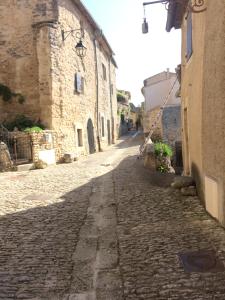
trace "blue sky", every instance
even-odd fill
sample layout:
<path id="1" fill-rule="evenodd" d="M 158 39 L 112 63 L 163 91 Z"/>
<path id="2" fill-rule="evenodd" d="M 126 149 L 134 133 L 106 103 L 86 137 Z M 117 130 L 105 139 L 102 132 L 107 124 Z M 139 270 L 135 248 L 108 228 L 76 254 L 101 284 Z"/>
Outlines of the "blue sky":
<path id="1" fill-rule="evenodd" d="M 141 27 L 143 20 L 143 1 L 137 0 L 81 0 L 84 4 L 102 29 L 106 37 L 115 53 L 115 58 L 118 64 L 117 77 L 117 88 L 130 91 L 132 96 L 132 102 L 137 105 L 141 103 L 144 99 L 141 92 L 143 85 L 143 80 L 168 68 L 173 72 L 176 66 L 180 62 L 180 30 L 173 30 L 169 33 L 165 32 L 166 18 L 166 11 L 164 5 L 160 4 L 150 5 L 146 6 L 146 17 L 149 24 L 149 34 L 142 34 Z"/>

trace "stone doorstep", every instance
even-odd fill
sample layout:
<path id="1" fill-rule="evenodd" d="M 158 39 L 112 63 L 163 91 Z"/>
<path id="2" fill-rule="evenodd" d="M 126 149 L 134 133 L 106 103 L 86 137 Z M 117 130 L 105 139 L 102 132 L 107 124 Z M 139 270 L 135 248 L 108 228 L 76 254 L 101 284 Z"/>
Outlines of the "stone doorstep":
<path id="1" fill-rule="evenodd" d="M 22 164 L 15 166 L 15 170 L 19 172 L 23 171 L 27 171 L 35 169 L 35 167 L 33 163 L 30 163 L 26 164 Z"/>

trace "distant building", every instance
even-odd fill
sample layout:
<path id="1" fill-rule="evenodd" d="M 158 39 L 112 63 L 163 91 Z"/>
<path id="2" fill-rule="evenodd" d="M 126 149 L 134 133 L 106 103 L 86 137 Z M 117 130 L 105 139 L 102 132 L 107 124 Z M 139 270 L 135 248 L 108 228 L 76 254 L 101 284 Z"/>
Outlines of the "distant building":
<path id="1" fill-rule="evenodd" d="M 157 115 L 161 110 L 160 108 L 163 104 L 168 95 L 171 90 L 171 88 L 176 80 L 176 74 L 171 72 L 167 71 L 157 74 L 144 80 L 144 87 L 141 89 L 145 99 L 144 106 L 144 111 L 143 126 L 145 135 L 149 135 L 148 134 L 153 125 Z M 173 145 L 174 145 L 176 141 L 180 140 L 180 98 L 176 96 L 179 89 L 179 82 L 177 81 L 171 93 L 165 108 L 164 109 L 159 121 L 156 125 L 152 138 L 154 140 L 163 140 Z"/>
<path id="2" fill-rule="evenodd" d="M 130 125 L 129 121 L 130 117 L 130 107 L 129 103 L 131 96 L 130 92 L 129 91 L 121 90 L 117 90 L 117 132 L 118 136 L 121 136 L 127 133 L 129 129 Z"/>
<path id="3" fill-rule="evenodd" d="M 132 124 L 132 128 L 140 127 L 139 128 L 142 126 L 141 115 L 141 109 L 140 107 L 136 107 L 133 103 L 130 103 L 130 123 Z"/>

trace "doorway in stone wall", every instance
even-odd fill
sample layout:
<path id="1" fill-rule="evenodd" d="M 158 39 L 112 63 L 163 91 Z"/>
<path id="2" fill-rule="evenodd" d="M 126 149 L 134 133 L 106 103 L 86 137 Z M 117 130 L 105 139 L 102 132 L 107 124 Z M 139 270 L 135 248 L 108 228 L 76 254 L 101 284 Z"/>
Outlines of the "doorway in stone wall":
<path id="1" fill-rule="evenodd" d="M 110 124 L 110 120 L 107 120 L 107 126 L 108 140 L 108 145 L 112 144 L 111 143 L 111 135 Z"/>
<path id="2" fill-rule="evenodd" d="M 96 150 L 94 138 L 94 128 L 92 120 L 89 117 L 87 124 L 87 133 L 88 137 L 89 153 L 91 154 L 96 152 Z"/>

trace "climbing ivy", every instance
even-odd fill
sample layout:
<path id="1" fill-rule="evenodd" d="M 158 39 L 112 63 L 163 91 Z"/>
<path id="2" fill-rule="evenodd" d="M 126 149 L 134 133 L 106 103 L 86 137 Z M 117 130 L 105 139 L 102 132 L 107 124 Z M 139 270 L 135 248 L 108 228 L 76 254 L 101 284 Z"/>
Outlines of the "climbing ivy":
<path id="1" fill-rule="evenodd" d="M 25 97 L 20 93 L 16 93 L 12 91 L 9 87 L 0 83 L 0 96 L 1 96 L 3 101 L 5 102 L 9 102 L 15 97 L 16 97 L 19 103 L 22 104 L 25 102 Z"/>

